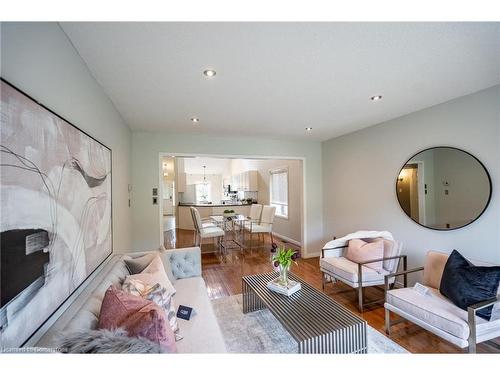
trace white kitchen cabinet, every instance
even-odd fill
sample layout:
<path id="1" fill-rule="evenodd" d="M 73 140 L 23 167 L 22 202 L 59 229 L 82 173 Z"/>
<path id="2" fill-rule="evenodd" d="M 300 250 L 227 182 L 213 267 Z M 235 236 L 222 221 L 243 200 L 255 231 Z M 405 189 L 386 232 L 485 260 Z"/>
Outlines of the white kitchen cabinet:
<path id="1" fill-rule="evenodd" d="M 258 191 L 258 171 L 253 170 L 242 172 L 231 176 L 231 189 L 235 191 L 252 191 L 250 192 Z"/>
<path id="2" fill-rule="evenodd" d="M 248 171 L 244 171 L 246 172 L 242 172 L 240 176 L 241 184 L 242 189 L 241 190 L 245 191 L 249 191 L 249 176 Z"/>
<path id="3" fill-rule="evenodd" d="M 182 193 L 186 191 L 186 173 L 182 172 L 179 172 L 177 176 L 177 192 L 178 192 Z"/>
<path id="4" fill-rule="evenodd" d="M 258 191 L 258 171 L 254 170 L 251 170 L 244 173 L 247 173 L 246 182 L 247 180 L 247 191 L 255 192 Z"/>
<path id="5" fill-rule="evenodd" d="M 240 191 L 240 174 L 234 174 L 236 175 L 232 175 L 231 178 L 232 183 L 231 184 L 231 189 L 234 191 Z"/>

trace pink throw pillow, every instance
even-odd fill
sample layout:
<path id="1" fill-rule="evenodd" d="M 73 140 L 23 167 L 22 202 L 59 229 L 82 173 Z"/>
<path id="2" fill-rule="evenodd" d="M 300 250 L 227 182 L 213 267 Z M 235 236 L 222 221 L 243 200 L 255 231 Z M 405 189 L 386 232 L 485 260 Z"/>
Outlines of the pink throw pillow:
<path id="1" fill-rule="evenodd" d="M 378 240 L 369 243 L 359 239 L 353 239 L 348 242 L 348 246 L 346 254 L 346 258 L 351 261 L 356 263 L 360 263 L 372 260 L 377 259 L 383 258 L 384 254 L 384 245 L 383 240 Z M 374 269 L 379 272 L 383 270 L 383 261 L 378 261 L 380 262 L 369 263 L 364 266 Z"/>
<path id="2" fill-rule="evenodd" d="M 177 352 L 174 334 L 167 319 L 165 311 L 155 303 L 138 296 L 130 294 L 111 286 L 106 292 L 102 304 L 99 319 L 98 328 L 112 330 L 118 328 L 123 328 L 130 337 L 143 337 L 162 346 L 168 352 L 172 353 Z"/>

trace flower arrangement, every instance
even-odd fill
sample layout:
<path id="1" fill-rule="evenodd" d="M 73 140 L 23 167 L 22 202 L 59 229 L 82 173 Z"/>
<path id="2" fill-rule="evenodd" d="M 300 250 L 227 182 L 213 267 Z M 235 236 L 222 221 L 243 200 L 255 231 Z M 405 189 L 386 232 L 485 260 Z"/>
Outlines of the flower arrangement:
<path id="1" fill-rule="evenodd" d="M 280 283 L 284 286 L 288 286 L 288 273 L 292 262 L 296 264 L 296 260 L 298 257 L 298 252 L 290 248 L 288 250 L 284 247 L 278 247 L 274 242 L 272 245 L 271 252 L 272 256 L 271 257 L 272 264 L 275 270 L 280 272 Z"/>

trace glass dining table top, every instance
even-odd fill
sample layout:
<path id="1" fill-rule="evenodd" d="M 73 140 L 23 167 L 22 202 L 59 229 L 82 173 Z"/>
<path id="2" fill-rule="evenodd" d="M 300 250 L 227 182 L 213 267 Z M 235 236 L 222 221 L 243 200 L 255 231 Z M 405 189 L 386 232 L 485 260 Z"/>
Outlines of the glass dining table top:
<path id="1" fill-rule="evenodd" d="M 250 220 L 245 215 L 237 214 L 236 215 L 227 217 L 222 215 L 215 215 L 209 216 L 210 219 L 218 223 L 222 223 L 226 221 L 243 221 Z"/>

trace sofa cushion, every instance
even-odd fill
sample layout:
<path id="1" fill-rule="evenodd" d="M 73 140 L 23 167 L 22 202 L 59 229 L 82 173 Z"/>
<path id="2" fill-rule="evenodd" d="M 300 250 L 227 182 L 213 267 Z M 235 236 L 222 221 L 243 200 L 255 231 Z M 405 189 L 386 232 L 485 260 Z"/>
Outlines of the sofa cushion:
<path id="1" fill-rule="evenodd" d="M 178 351 L 182 353 L 223 353 L 227 351 L 222 335 L 209 298 L 207 294 L 206 284 L 201 277 L 178 279 L 174 285 L 177 291 L 175 299 L 176 308 L 180 305 L 188 306 L 193 308 L 195 313 L 191 315 L 190 320 L 178 319 L 180 331 L 184 338 L 177 342 Z"/>
<path id="2" fill-rule="evenodd" d="M 165 271 L 169 279 L 172 283 L 177 279 L 172 272 L 170 262 L 166 261 L 163 259 L 165 251 L 153 251 L 151 252 L 144 253 L 125 255 L 123 256 L 123 260 L 129 270 L 129 274 L 134 274 L 141 273 L 151 262 L 156 256 L 160 256 L 162 260 Z"/>
<path id="3" fill-rule="evenodd" d="M 159 253 L 164 263 L 169 263 L 173 274 L 176 279 L 188 278 L 192 277 L 201 276 L 201 256 L 200 247 L 195 248 L 191 248 L 179 249 L 175 251 L 163 251 Z M 175 281 L 174 286 L 175 288 Z"/>
<path id="4" fill-rule="evenodd" d="M 122 286 L 122 290 L 133 295 L 139 296 L 143 298 L 151 301 L 162 307 L 165 312 L 172 331 L 176 334 L 176 341 L 182 338 L 178 333 L 179 329 L 176 316 L 176 312 L 173 300 L 173 294 L 163 287 L 158 283 L 151 285 L 139 279 L 127 278 Z"/>
<path id="5" fill-rule="evenodd" d="M 131 275 L 126 278 L 134 278 L 139 279 L 143 278 L 142 280 L 151 285 L 158 283 L 163 287 L 166 288 L 169 293 L 174 294 L 176 291 L 166 273 L 161 258 L 157 255 L 151 262 L 140 274 Z"/>
<path id="6" fill-rule="evenodd" d="M 484 301 L 495 298 L 497 294 L 498 287 L 500 280 L 500 266 L 475 266 L 461 255 L 458 251 L 453 250 L 446 263 L 443 273 L 439 290 L 442 294 L 450 299 L 455 304 L 462 309 L 466 310 L 468 306 Z M 477 315 L 487 320 L 491 317 L 493 306 L 491 306 L 477 311 Z"/>
<path id="7" fill-rule="evenodd" d="M 352 283 L 358 283 L 358 264 L 351 261 L 343 257 L 332 257 L 330 258 L 322 258 L 320 261 L 320 267 Z M 384 275 L 389 273 L 385 270 L 377 271 L 371 268 L 362 265 L 362 282 L 375 282 L 384 283 Z"/>
<path id="8" fill-rule="evenodd" d="M 176 352 L 175 337 L 173 332 L 167 320 L 165 311 L 157 304 L 141 297 L 130 294 L 111 286 L 106 292 L 101 307 L 98 328 L 112 330 L 119 328 L 123 328 L 130 337 L 144 337 L 162 346 L 169 352 Z"/>
<path id="9" fill-rule="evenodd" d="M 348 246 L 347 250 L 345 254 L 345 258 L 355 263 L 361 263 L 366 262 L 372 260 L 379 259 L 383 258 L 384 252 L 384 245 L 382 240 L 379 240 L 369 243 L 359 239 L 353 239 L 348 242 Z M 375 262 L 366 264 L 366 268 L 367 267 L 374 269 L 378 271 L 382 270 L 383 266 L 382 261 Z"/>
<path id="10" fill-rule="evenodd" d="M 123 259 L 131 275 L 132 274 L 137 274 L 142 272 L 151 262 L 155 257 L 157 255 L 154 253 L 149 253 L 144 255 L 140 256 L 134 258 L 130 256 L 124 256 L 124 258 Z"/>

